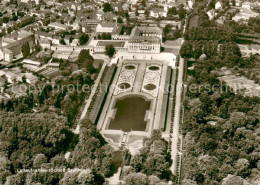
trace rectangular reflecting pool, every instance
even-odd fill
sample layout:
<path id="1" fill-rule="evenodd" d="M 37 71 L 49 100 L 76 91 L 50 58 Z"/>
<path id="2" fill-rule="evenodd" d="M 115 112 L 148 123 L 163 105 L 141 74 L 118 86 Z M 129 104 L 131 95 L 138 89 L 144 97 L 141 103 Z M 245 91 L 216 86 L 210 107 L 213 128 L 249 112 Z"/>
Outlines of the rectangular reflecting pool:
<path id="1" fill-rule="evenodd" d="M 145 131 L 147 122 L 145 121 L 144 121 L 146 110 L 149 110 L 151 102 L 141 97 L 137 96 L 129 96 L 131 97 L 126 97 L 122 99 L 117 100 L 116 104 L 114 108 L 114 109 L 118 109 L 116 111 L 115 119 L 111 120 L 109 125 L 109 129 L 120 130 L 125 131 L 123 132 L 136 131 Z"/>

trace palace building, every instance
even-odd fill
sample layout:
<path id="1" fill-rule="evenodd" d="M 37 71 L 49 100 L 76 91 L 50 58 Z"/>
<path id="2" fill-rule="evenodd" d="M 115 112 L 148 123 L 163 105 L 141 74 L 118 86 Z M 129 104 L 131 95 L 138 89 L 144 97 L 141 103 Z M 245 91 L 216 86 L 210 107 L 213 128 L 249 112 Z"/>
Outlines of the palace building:
<path id="1" fill-rule="evenodd" d="M 160 39 L 157 37 L 153 37 L 135 36 L 131 36 L 128 43 L 128 52 L 135 53 L 152 53 L 157 54 L 155 53 L 160 53 Z"/>
<path id="2" fill-rule="evenodd" d="M 139 36 L 152 37 L 150 36 L 155 37 L 157 37 L 161 39 L 162 41 L 162 38 L 163 32 L 161 28 L 157 27 L 134 27 L 131 33 L 131 36 Z"/>

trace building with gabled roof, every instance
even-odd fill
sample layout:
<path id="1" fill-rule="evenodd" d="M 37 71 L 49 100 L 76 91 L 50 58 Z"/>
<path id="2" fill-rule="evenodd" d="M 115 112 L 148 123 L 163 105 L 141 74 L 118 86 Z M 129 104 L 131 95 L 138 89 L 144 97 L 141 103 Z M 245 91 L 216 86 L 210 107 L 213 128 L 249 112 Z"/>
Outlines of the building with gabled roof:
<path id="1" fill-rule="evenodd" d="M 99 23 L 96 28 L 96 32 L 103 33 L 111 33 L 117 28 L 117 24 L 115 23 Z"/>

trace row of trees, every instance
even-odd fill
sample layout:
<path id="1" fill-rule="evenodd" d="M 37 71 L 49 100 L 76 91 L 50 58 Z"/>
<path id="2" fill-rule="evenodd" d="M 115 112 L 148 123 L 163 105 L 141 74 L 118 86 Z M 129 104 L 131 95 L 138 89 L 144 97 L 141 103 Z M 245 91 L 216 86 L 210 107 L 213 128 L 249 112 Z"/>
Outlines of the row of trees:
<path id="1" fill-rule="evenodd" d="M 205 41 L 201 40 L 203 41 L 185 41 L 182 46 L 180 52 L 181 57 L 192 58 L 196 59 L 203 58 L 203 56 L 208 59 L 207 62 L 213 63 L 215 66 L 220 67 L 224 66 L 233 67 L 234 65 L 238 65 L 243 62 L 241 58 L 241 54 L 240 49 L 236 43 L 234 42 L 227 42 L 219 45 L 217 41 Z M 210 64 L 207 65 L 210 66 Z"/>
<path id="2" fill-rule="evenodd" d="M 208 40 L 206 41 L 216 40 L 221 43 L 224 42 L 230 41 L 234 41 L 235 39 L 233 32 L 225 28 L 221 27 L 193 27 L 185 32 L 184 36 L 185 40 Z"/>
<path id="3" fill-rule="evenodd" d="M 98 34 L 97 39 L 102 40 L 100 39 L 105 40 L 111 40 L 112 38 L 110 33 L 104 33 L 100 34 L 102 35 Z"/>

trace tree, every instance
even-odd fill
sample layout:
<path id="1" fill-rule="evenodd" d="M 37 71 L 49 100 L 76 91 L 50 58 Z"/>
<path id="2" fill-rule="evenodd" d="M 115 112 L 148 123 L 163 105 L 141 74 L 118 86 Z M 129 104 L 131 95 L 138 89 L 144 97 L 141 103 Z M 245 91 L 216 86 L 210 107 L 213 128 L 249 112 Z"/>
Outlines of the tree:
<path id="1" fill-rule="evenodd" d="M 113 45 L 107 45 L 105 49 L 105 54 L 111 58 L 113 57 L 115 53 L 115 49 Z"/>
<path id="2" fill-rule="evenodd" d="M 120 17 L 117 18 L 117 23 L 123 23 L 123 19 Z"/>
<path id="3" fill-rule="evenodd" d="M 7 157 L 0 153 L 0 174 L 2 171 L 9 170 L 10 170 L 10 164 L 11 164 L 9 159 Z"/>
<path id="4" fill-rule="evenodd" d="M 64 175 L 63 179 L 60 180 L 59 184 L 62 185 L 73 185 L 77 184 L 77 177 L 79 173 L 79 171 L 73 171 L 69 172 L 66 172 Z"/>
<path id="5" fill-rule="evenodd" d="M 150 12 L 147 8 L 145 11 L 145 17 L 148 18 L 150 14 Z"/>
<path id="6" fill-rule="evenodd" d="M 24 83 L 28 82 L 26 80 L 26 77 L 24 75 L 22 78 L 22 82 Z"/>
<path id="7" fill-rule="evenodd" d="M 64 39 L 62 39 L 64 38 L 60 39 L 59 43 L 63 45 L 66 45 L 66 43 Z"/>
<path id="8" fill-rule="evenodd" d="M 93 67 L 94 58 L 90 55 L 89 50 L 86 50 L 84 49 L 80 51 L 77 62 L 80 69 L 81 68 L 85 68 L 89 70 L 91 70 Z"/>
<path id="9" fill-rule="evenodd" d="M 102 33 L 101 36 L 102 40 L 106 40 L 108 38 L 106 36 L 108 35 L 106 33 Z"/>
<path id="10" fill-rule="evenodd" d="M 103 10 L 104 12 L 108 12 L 113 11 L 112 7 L 110 3 L 104 3 L 103 6 Z"/>
<path id="11" fill-rule="evenodd" d="M 79 41 L 81 46 L 82 45 L 83 45 L 87 43 L 89 39 L 89 36 L 84 33 L 80 36 Z"/>
<path id="12" fill-rule="evenodd" d="M 232 175 L 229 174 L 226 178 L 224 178 L 221 184 L 222 185 L 234 185 L 232 184 L 238 185 L 242 185 L 244 184 L 243 180 L 244 181 L 240 176 L 236 176 Z"/>
<path id="13" fill-rule="evenodd" d="M 182 57 L 186 57 L 188 58 L 192 57 L 192 51 L 193 53 L 192 49 L 193 51 L 193 46 L 190 41 L 185 41 L 182 45 L 180 51 L 181 58 Z"/>
<path id="14" fill-rule="evenodd" d="M 18 18 L 15 14 L 13 17 L 13 21 L 17 21 L 18 19 Z"/>
<path id="15" fill-rule="evenodd" d="M 208 5 L 209 9 L 211 9 L 215 8 L 215 5 L 216 1 L 215 0 L 211 0 Z"/>
<path id="16" fill-rule="evenodd" d="M 163 30 L 165 35 L 165 37 L 166 37 L 168 33 L 172 30 L 172 26 L 169 24 L 167 24 L 164 28 Z"/>
<path id="17" fill-rule="evenodd" d="M 185 11 L 184 6 L 182 3 L 179 7 L 178 12 L 178 14 L 180 18 L 181 19 L 185 18 L 186 10 Z"/>
<path id="18" fill-rule="evenodd" d="M 171 7 L 173 8 L 169 8 L 168 12 L 168 16 L 170 15 L 173 16 L 171 15 L 176 15 L 177 14 L 177 10 L 176 7 Z"/>
<path id="19" fill-rule="evenodd" d="M 136 16 L 139 16 L 138 10 L 136 10 L 135 13 Z"/>
<path id="20" fill-rule="evenodd" d="M 147 176 L 145 174 L 139 173 L 131 173 L 125 177 L 125 180 L 126 184 L 137 185 L 146 185 L 147 183 Z"/>
<path id="21" fill-rule="evenodd" d="M 3 21 L 4 23 L 8 23 L 9 21 L 9 17 L 3 17 Z"/>
<path id="22" fill-rule="evenodd" d="M 142 166 L 143 160 L 141 155 L 135 155 L 131 160 L 131 161 L 130 165 L 134 168 L 136 172 L 140 172 L 142 168 Z"/>
<path id="23" fill-rule="evenodd" d="M 83 170 L 79 173 L 78 178 L 79 179 L 77 179 L 80 184 L 93 184 L 94 182 L 94 176 L 91 171 L 92 170 Z"/>
<path id="24" fill-rule="evenodd" d="M 29 42 L 25 42 L 22 46 L 21 50 L 22 50 L 23 57 L 26 58 L 28 55 L 29 57 L 30 51 L 30 47 Z"/>
<path id="25" fill-rule="evenodd" d="M 142 0 L 141 3 L 142 6 L 145 7 L 146 7 L 146 0 Z"/>
<path id="26" fill-rule="evenodd" d="M 8 27 L 7 30 L 8 34 L 9 34 L 14 30 L 10 27 Z"/>
<path id="27" fill-rule="evenodd" d="M 45 155 L 43 154 L 37 154 L 34 160 L 33 164 L 34 168 L 39 168 L 42 166 L 40 165 L 47 162 L 47 159 Z"/>

